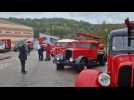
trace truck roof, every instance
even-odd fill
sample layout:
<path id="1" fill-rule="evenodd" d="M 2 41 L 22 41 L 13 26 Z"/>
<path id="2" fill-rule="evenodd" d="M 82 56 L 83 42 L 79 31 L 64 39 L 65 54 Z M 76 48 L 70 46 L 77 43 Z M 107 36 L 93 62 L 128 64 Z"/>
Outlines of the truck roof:
<path id="1" fill-rule="evenodd" d="M 121 28 L 123 29 L 118 29 L 111 31 L 109 35 L 112 37 L 115 36 L 127 36 L 128 34 L 128 29 L 126 28 Z"/>
<path id="2" fill-rule="evenodd" d="M 98 41 L 96 40 L 81 40 L 78 42 L 87 43 L 98 43 Z"/>
<path id="3" fill-rule="evenodd" d="M 62 39 L 60 40 L 56 41 L 58 42 L 78 42 L 78 40 L 72 39 Z"/>

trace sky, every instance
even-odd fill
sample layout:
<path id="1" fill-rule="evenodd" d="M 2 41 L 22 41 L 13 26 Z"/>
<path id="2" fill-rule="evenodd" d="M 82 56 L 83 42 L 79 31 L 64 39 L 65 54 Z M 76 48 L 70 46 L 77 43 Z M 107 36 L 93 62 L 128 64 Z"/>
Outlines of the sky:
<path id="1" fill-rule="evenodd" d="M 134 12 L 0 12 L 0 18 L 16 17 L 19 18 L 62 18 L 73 19 L 78 21 L 83 20 L 81 21 L 86 21 L 93 24 L 100 24 L 105 21 L 107 23 L 123 23 L 125 18 L 129 17 L 131 19 L 129 20 L 134 20 Z"/>

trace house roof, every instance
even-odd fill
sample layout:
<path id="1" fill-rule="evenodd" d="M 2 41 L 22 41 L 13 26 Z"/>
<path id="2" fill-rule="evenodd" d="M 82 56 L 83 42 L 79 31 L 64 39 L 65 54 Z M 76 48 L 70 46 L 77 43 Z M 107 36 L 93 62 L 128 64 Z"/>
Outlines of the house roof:
<path id="1" fill-rule="evenodd" d="M 12 28 L 19 29 L 32 30 L 32 27 L 27 26 L 16 23 L 11 22 L 6 20 L 1 20 L 0 18 L 0 27 L 3 28 Z"/>

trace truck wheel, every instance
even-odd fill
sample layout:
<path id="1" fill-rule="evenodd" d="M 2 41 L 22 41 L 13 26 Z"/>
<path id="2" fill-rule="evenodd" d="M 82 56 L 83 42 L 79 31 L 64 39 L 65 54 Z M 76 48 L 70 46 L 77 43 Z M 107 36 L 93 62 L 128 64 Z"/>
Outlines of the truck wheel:
<path id="1" fill-rule="evenodd" d="M 56 67 L 57 65 L 57 70 L 63 70 L 64 69 L 64 65 L 62 64 L 57 64 Z"/>
<path id="2" fill-rule="evenodd" d="M 98 58 L 99 65 L 103 66 L 104 64 L 105 66 L 105 61 L 104 56 L 99 56 L 99 60 Z"/>
<path id="3" fill-rule="evenodd" d="M 86 65 L 87 67 L 87 60 L 83 58 L 84 59 L 81 59 L 80 63 L 77 67 L 77 72 L 81 72 L 84 68 Z"/>

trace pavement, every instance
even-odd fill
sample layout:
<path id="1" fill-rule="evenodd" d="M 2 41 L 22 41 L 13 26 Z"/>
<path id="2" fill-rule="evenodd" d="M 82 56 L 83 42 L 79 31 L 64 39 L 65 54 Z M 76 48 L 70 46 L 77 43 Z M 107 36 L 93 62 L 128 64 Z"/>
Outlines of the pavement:
<path id="1" fill-rule="evenodd" d="M 76 73 L 69 68 L 67 68 L 63 71 L 60 71 L 62 72 L 56 70 L 56 66 L 52 63 L 52 61 L 45 62 L 45 61 L 42 62 L 38 61 L 38 56 L 36 51 L 32 51 L 34 52 L 31 52 L 30 56 L 28 56 L 28 59 L 26 63 L 26 70 L 29 72 L 25 75 L 23 75 L 20 71 L 21 67 L 20 66 L 20 62 L 18 58 L 18 52 L 16 53 L 17 52 L 10 53 L 12 54 L 12 58 L 11 59 L 7 59 L 0 61 L 0 87 L 73 87 L 75 78 L 76 78 L 77 73 Z"/>
<path id="2" fill-rule="evenodd" d="M 4 53 L 0 53 L 0 60 L 8 59 L 12 57 L 12 52 L 8 52 Z"/>
<path id="3" fill-rule="evenodd" d="M 0 60 L 0 87 L 74 87 L 74 83 L 76 78 L 78 75 L 79 74 L 70 67 L 68 66 L 67 65 L 63 71 L 57 71 L 56 68 L 55 63 L 54 65 L 52 61 L 41 61 L 43 62 L 38 61 L 38 56 L 37 51 L 32 51 L 26 63 L 26 70 L 29 72 L 26 74 L 25 75 L 20 72 L 21 68 L 19 59 L 18 58 L 18 52 L 11 52 L 8 54 L 7 52 L 7 55 L 13 56 L 10 59 Z M 103 70 L 106 68 L 102 66 L 101 67 L 97 67 L 95 68 L 99 70 Z"/>

